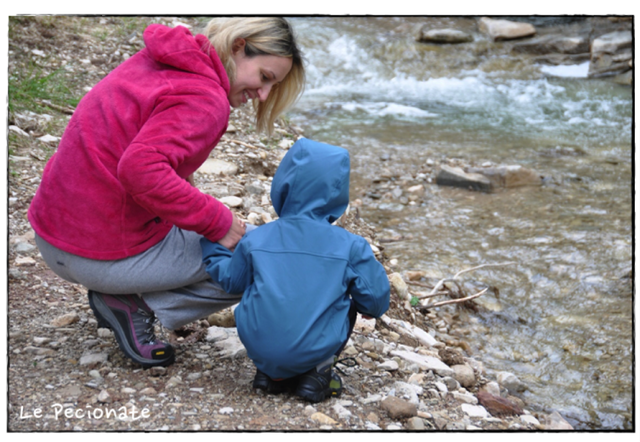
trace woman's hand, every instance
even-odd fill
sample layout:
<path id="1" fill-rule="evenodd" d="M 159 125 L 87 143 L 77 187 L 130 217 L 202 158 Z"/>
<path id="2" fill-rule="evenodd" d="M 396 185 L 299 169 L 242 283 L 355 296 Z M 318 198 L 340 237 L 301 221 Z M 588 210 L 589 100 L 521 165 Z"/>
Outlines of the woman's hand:
<path id="1" fill-rule="evenodd" d="M 229 230 L 225 236 L 217 242 L 232 251 L 243 236 L 245 234 L 246 228 L 245 222 L 241 220 L 234 214 L 232 224 Z"/>

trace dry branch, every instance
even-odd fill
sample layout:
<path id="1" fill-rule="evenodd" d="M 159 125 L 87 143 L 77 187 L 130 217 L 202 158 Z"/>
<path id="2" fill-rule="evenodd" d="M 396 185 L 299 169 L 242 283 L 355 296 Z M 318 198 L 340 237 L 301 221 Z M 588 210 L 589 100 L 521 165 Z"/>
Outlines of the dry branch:
<path id="1" fill-rule="evenodd" d="M 419 296 L 418 299 L 423 299 L 420 302 L 420 309 L 428 309 L 444 305 L 464 302 L 479 297 L 489 289 L 487 288 L 476 294 L 466 297 L 432 304 L 428 304 L 428 298 L 446 294 L 448 292 L 439 290 L 448 282 L 452 282 L 455 283 L 461 292 L 460 286 L 458 284 L 457 278 L 462 274 L 487 267 L 504 266 L 516 264 L 515 262 L 504 262 L 506 263 L 485 264 L 460 271 L 451 278 L 444 278 L 439 281 L 428 294 Z"/>
<path id="2" fill-rule="evenodd" d="M 465 302 L 471 300 L 480 296 L 484 294 L 489 288 L 488 287 L 473 295 L 467 297 L 445 301 L 443 301 L 425 306 L 425 305 L 421 306 L 421 310 L 426 310 L 432 308 L 450 304 L 455 304 Z"/>
<path id="3" fill-rule="evenodd" d="M 238 144 L 242 146 L 254 149 L 258 149 L 258 147 L 245 142 L 240 141 L 238 140 L 232 139 L 227 141 Z"/>

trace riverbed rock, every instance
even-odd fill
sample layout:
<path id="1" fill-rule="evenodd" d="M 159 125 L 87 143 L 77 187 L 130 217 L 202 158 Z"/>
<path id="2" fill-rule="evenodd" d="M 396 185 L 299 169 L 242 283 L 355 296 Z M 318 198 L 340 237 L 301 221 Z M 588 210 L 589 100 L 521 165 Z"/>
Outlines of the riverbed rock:
<path id="1" fill-rule="evenodd" d="M 490 179 L 483 175 L 478 173 L 468 173 L 459 167 L 453 167 L 445 165 L 441 165 L 439 171 L 436 176 L 436 184 L 444 186 L 450 186 L 463 188 L 471 190 L 490 192 L 492 189 L 492 183 Z"/>
<path id="2" fill-rule="evenodd" d="M 417 39 L 418 42 L 441 43 L 446 43 L 453 44 L 464 43 L 473 41 L 473 36 L 460 30 L 452 29 L 430 29 L 426 26 L 421 29 Z"/>
<path id="3" fill-rule="evenodd" d="M 525 186 L 540 186 L 542 183 L 542 177 L 537 171 L 523 167 L 519 165 L 501 165 L 494 167 L 472 167 L 464 169 L 467 173 L 480 174 L 484 176 L 490 180 L 492 184 L 492 188 L 511 188 Z"/>
<path id="4" fill-rule="evenodd" d="M 511 393 L 521 392 L 525 390 L 526 386 L 513 374 L 509 372 L 502 371 L 497 373 L 496 377 L 499 384 L 508 389 Z"/>
<path id="5" fill-rule="evenodd" d="M 548 416 L 546 421 L 545 430 L 573 430 L 573 428 L 558 412 L 554 412 Z"/>
<path id="6" fill-rule="evenodd" d="M 554 53 L 567 54 L 574 54 L 589 53 L 589 39 L 585 36 L 570 36 L 551 34 L 538 37 L 522 42 L 515 43 L 512 48 L 512 52 L 539 55 Z"/>
<path id="7" fill-rule="evenodd" d="M 478 22 L 478 27 L 481 32 L 488 35 L 495 41 L 517 39 L 532 36 L 536 34 L 536 30 L 534 26 L 528 23 L 518 22 L 501 19 L 493 19 L 486 17 L 482 17 Z"/>
<path id="8" fill-rule="evenodd" d="M 480 404 L 493 416 L 506 416 L 521 415 L 525 413 L 518 405 L 507 399 L 499 396 L 495 396 L 485 391 L 479 391 L 476 396 Z"/>
<path id="9" fill-rule="evenodd" d="M 591 58 L 589 68 L 589 77 L 598 77 L 618 74 L 630 70 L 629 61 L 632 60 L 632 51 L 631 49 L 633 38 L 631 31 L 626 30 L 609 33 L 596 38 L 591 45 Z"/>

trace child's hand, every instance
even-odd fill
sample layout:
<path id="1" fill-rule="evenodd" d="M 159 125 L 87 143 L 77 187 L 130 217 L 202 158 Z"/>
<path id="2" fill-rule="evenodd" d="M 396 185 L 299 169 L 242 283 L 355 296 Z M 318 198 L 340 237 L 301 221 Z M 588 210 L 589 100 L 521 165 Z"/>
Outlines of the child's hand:
<path id="1" fill-rule="evenodd" d="M 218 241 L 221 245 L 232 251 L 243 236 L 245 234 L 246 228 L 245 222 L 241 220 L 234 214 L 232 224 L 228 232 L 223 238 Z"/>

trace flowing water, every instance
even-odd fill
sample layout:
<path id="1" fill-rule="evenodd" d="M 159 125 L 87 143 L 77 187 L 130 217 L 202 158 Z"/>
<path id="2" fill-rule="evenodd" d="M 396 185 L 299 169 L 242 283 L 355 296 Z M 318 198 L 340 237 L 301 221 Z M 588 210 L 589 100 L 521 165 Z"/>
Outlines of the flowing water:
<path id="1" fill-rule="evenodd" d="M 290 118 L 305 129 L 306 137 L 347 148 L 352 154 L 352 197 L 361 197 L 376 179 L 382 164 L 405 169 L 404 179 L 414 184 L 424 178 L 419 168 L 453 158 L 472 164 L 517 164 L 536 170 L 545 177 L 543 186 L 506 189 L 487 194 L 424 183 L 428 193 L 424 201 L 413 205 L 374 199 L 360 208 L 365 218 L 384 236 L 403 236 L 406 240 L 385 244 L 387 254 L 400 262 L 399 268 L 421 270 L 440 278 L 477 265 L 516 262 L 515 266 L 487 267 L 468 274 L 471 279 L 499 288 L 499 296 L 488 294 L 478 299 L 487 309 L 467 316 L 460 329 L 491 375 L 503 370 L 516 374 L 528 387 L 522 398 L 546 411 L 558 411 L 577 429 L 631 429 L 634 424 L 633 366 L 632 233 L 632 107 L 632 89 L 609 81 L 586 78 L 587 64 L 558 67 L 544 66 L 510 52 L 508 43 L 493 43 L 478 33 L 472 18 L 308 17 L 292 19 L 309 64 L 307 89 Z M 473 33 L 476 41 L 462 45 L 430 45 L 414 42 L 411 31 L 424 22 L 435 28 L 450 27 Z"/>

